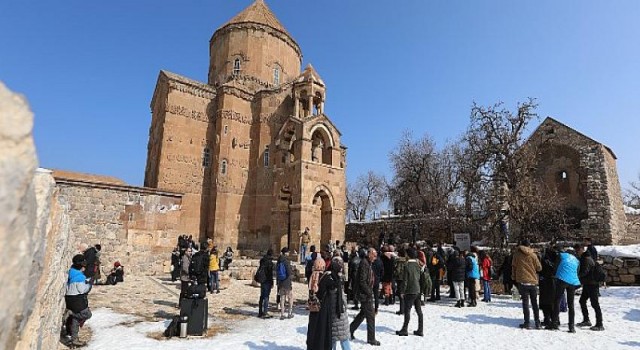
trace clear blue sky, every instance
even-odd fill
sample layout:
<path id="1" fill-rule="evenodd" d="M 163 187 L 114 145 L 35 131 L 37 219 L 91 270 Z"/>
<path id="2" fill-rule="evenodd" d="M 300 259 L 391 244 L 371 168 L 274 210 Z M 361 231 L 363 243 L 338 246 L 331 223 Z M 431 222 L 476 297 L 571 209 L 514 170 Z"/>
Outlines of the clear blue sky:
<path id="1" fill-rule="evenodd" d="M 540 116 L 550 115 L 611 147 L 618 156 L 618 167 L 623 187 L 640 172 L 640 1 L 506 1 L 394 1 L 334 0 L 313 1 L 267 0 L 268 5 L 302 47 L 305 63 L 311 62 L 328 85 L 326 111 L 343 133 L 343 141 L 348 147 L 348 176 L 350 180 L 370 169 L 389 175 L 388 155 L 405 128 L 419 135 L 427 131 L 440 143 L 460 135 L 467 124 L 472 100 L 486 105 L 501 100 L 511 107 L 528 97 L 538 97 Z M 125 1 L 52 1 L 10 0 L 0 3 L 0 79 L 12 89 L 26 95 L 35 113 L 35 137 L 41 166 L 116 176 L 136 186 L 143 183 L 150 115 L 149 105 L 160 68 L 204 82 L 207 76 L 209 38 L 217 28 L 249 4 L 252 0 L 169 1 L 147 0 Z"/>

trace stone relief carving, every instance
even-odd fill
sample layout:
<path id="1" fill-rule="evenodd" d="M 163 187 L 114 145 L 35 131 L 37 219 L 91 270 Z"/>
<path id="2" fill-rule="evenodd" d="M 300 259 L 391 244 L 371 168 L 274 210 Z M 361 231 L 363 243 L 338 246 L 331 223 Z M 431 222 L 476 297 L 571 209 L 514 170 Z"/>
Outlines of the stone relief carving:
<path id="1" fill-rule="evenodd" d="M 198 111 L 192 110 L 183 106 L 175 105 L 167 105 L 166 112 L 174 114 L 179 115 L 198 121 L 205 122 L 209 122 L 208 114 Z"/>

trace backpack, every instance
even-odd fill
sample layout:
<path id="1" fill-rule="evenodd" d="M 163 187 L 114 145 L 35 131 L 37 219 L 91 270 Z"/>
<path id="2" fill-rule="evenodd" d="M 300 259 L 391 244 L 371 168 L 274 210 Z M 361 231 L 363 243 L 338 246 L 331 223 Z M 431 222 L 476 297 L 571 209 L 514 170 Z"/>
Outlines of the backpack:
<path id="1" fill-rule="evenodd" d="M 281 262 L 279 262 L 277 268 L 277 277 L 278 281 L 283 281 L 287 279 L 288 277 L 288 275 L 285 263 Z"/>
<path id="2" fill-rule="evenodd" d="M 256 282 L 261 284 L 266 282 L 267 277 L 266 276 L 265 267 L 264 265 L 260 265 L 254 276 L 254 279 Z"/>
<path id="3" fill-rule="evenodd" d="M 178 325 L 179 327 L 180 317 L 178 316 L 174 316 L 171 321 L 169 325 L 164 332 L 164 336 L 170 338 L 174 336 L 178 336 L 179 334 Z"/>
<path id="4" fill-rule="evenodd" d="M 206 274 L 208 266 L 205 266 L 205 254 L 202 252 L 197 252 L 192 258 L 191 262 L 189 266 L 189 272 L 190 276 L 198 278 Z"/>
<path id="5" fill-rule="evenodd" d="M 599 263 L 595 263 L 592 274 L 594 281 L 599 282 L 605 282 L 607 276 L 606 272 Z"/>
<path id="6" fill-rule="evenodd" d="M 305 276 L 308 280 L 309 279 L 313 272 L 314 259 L 311 259 L 307 261 L 305 267 Z"/>

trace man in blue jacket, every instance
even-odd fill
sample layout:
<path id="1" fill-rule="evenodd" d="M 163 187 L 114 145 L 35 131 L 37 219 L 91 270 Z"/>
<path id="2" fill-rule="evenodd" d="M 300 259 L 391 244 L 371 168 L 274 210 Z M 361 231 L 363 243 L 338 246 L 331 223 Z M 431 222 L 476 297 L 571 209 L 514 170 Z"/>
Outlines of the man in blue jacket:
<path id="1" fill-rule="evenodd" d="M 69 315 L 65 323 L 66 327 L 67 344 L 76 347 L 85 346 L 86 344 L 78 339 L 79 329 L 92 315 L 88 303 L 88 294 L 92 287 L 90 279 L 85 276 L 84 271 L 86 267 L 86 262 L 83 254 L 78 254 L 73 257 L 72 261 L 73 263 L 69 271 L 69 275 L 67 284 L 65 297 L 66 307 L 69 311 Z"/>

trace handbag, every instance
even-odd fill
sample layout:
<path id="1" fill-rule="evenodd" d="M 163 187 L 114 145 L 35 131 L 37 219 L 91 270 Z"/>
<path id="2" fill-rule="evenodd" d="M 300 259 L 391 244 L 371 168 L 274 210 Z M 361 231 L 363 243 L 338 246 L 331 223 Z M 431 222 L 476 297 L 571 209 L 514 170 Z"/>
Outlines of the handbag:
<path id="1" fill-rule="evenodd" d="M 321 303 L 319 299 L 313 294 L 311 294 L 308 300 L 308 305 L 309 311 L 313 313 L 315 312 L 319 312 L 321 307 Z"/>

